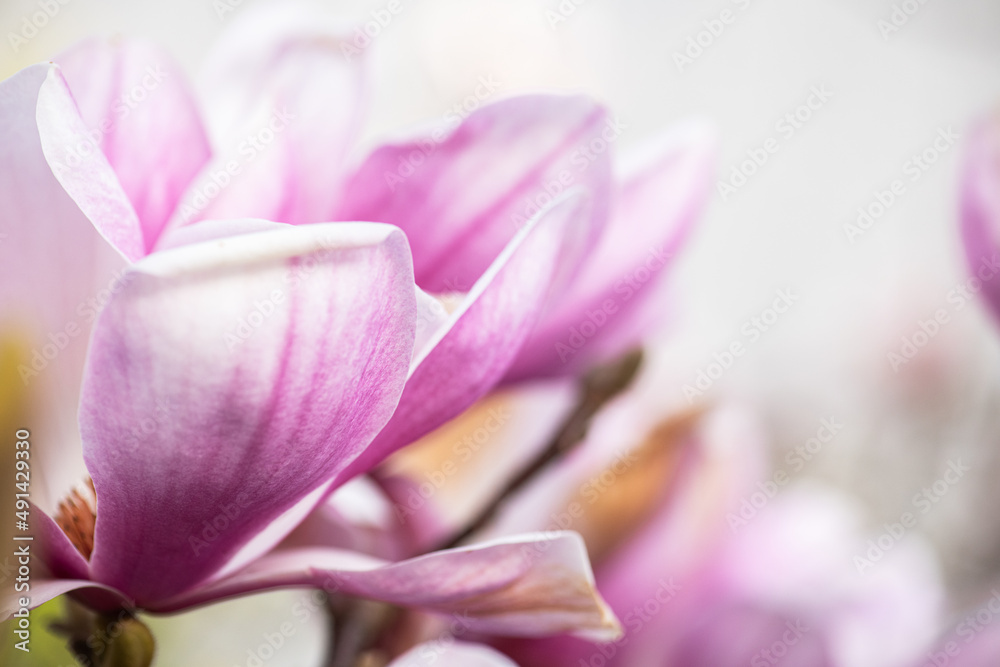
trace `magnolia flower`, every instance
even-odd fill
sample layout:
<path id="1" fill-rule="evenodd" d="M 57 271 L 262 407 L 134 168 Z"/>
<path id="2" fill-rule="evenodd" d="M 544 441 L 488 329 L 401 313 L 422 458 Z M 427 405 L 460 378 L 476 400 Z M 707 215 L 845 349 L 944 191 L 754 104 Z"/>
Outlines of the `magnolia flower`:
<path id="1" fill-rule="evenodd" d="M 31 67 L 0 84 L 0 201 L 4 214 L 3 315 L 18 320 L 8 335 L 25 339 L 19 373 L 37 413 L 62 429 L 36 429 L 27 450 L 56 452 L 67 461 L 40 460 L 33 470 L 53 487 L 30 515 L 45 567 L 32 578 L 30 599 L 7 600 L 8 614 L 68 592 L 95 609 L 126 607 L 166 612 L 267 588 L 309 585 L 398 604 L 463 614 L 476 631 L 535 634 L 565 630 L 603 638 L 617 633 L 617 624 L 595 592 L 583 544 L 575 534 L 529 535 L 390 563 L 344 550 L 307 546 L 268 553 L 328 494 L 396 449 L 455 415 L 504 376 L 547 301 L 576 274 L 605 221 L 592 213 L 601 195 L 561 194 L 494 246 L 495 256 L 465 273 L 473 283 L 443 304 L 414 284 L 414 257 L 420 235 L 378 222 L 323 223 L 340 217 L 299 218 L 290 211 L 327 211 L 324 199 L 340 182 L 323 168 L 348 130 L 325 112 L 350 106 L 352 88 L 331 88 L 349 68 L 326 37 L 309 34 L 282 43 L 249 79 L 228 78 L 304 120 L 275 151 L 289 163 L 255 162 L 226 194 L 254 182 L 253 193 L 280 191 L 281 211 L 259 200 L 248 218 L 177 222 L 185 191 L 201 187 L 193 173 L 216 174 L 193 102 L 175 69 L 156 49 L 129 41 L 85 44 L 49 64 Z M 516 119 L 537 142 L 570 109 L 591 106 L 581 99 L 532 98 L 511 104 L 539 112 L 544 120 Z M 72 453 L 78 437 L 91 484 L 72 488 Z M 535 173 L 515 159 L 490 167 L 514 181 Z M 64 414 L 79 395 L 79 436 Z M 255 180 L 260 165 L 269 167 L 269 191 Z"/>
<path id="2" fill-rule="evenodd" d="M 426 129 L 377 147 L 359 161 L 347 159 L 364 106 L 360 59 L 344 60 L 335 35 L 318 27 L 315 17 L 265 12 L 242 15 L 208 59 L 203 78 L 209 121 L 218 138 L 215 158 L 181 200 L 170 225 L 189 220 L 254 216 L 295 224 L 336 220 L 371 220 L 399 225 L 410 239 L 417 285 L 438 296 L 467 291 L 519 228 L 549 202 L 574 186 L 584 186 L 593 197 L 590 212 L 573 230 L 574 250 L 583 257 L 579 270 L 565 280 L 540 311 L 525 342 L 510 346 L 516 359 L 500 372 L 508 380 L 578 371 L 633 346 L 664 309 L 650 299 L 706 201 L 714 165 L 714 134 L 700 122 L 674 127 L 618 168 L 612 161 L 613 148 L 627 128 L 599 104 L 583 96 L 527 95 L 486 104 L 463 119 L 451 114 Z M 230 166 L 241 171 L 239 179 L 229 177 Z"/>
<path id="3" fill-rule="evenodd" d="M 485 537 L 529 530 L 577 530 L 588 544 L 599 590 L 622 621 L 626 633 L 616 642 L 596 646 L 569 638 L 497 641 L 497 645 L 524 667 L 547 666 L 679 664 L 717 667 L 778 664 L 891 666 L 905 664 L 922 654 L 920 638 L 932 637 L 939 623 L 940 588 L 933 562 L 919 543 L 904 540 L 869 570 L 858 572 L 854 557 L 866 553 L 867 544 L 858 524 L 857 511 L 839 495 L 804 487 L 777 494 L 779 487 L 764 464 L 763 438 L 747 414 L 730 408 L 683 414 L 657 424 L 654 392 L 634 391 L 604 408 L 580 446 L 507 503 Z M 461 525 L 463 517 L 438 509 L 455 498 L 445 486 L 418 508 L 407 505 L 411 489 L 441 470 L 441 444 L 460 442 L 452 433 L 440 444 L 430 438 L 392 460 L 384 476 L 407 521 L 444 535 Z M 500 430 L 483 449 L 485 459 L 502 468 L 512 456 L 506 451 L 517 446 L 525 432 Z M 546 390 L 535 386 L 530 402 L 506 398 L 512 424 L 543 399 Z M 562 403 L 558 387 L 548 387 L 550 405 Z M 485 410 L 497 410 L 497 404 L 486 401 Z M 447 484 L 463 484 L 456 475 Z"/>
<path id="4" fill-rule="evenodd" d="M 961 211 L 962 235 L 971 277 L 948 297 L 964 304 L 980 291 L 995 315 L 1000 316 L 1000 249 L 1000 130 L 997 119 L 993 117 L 985 120 L 974 130 L 968 145 L 964 176 L 962 183 Z"/>
<path id="5" fill-rule="evenodd" d="M 703 123 L 691 122 L 672 128 L 617 166 L 612 161 L 613 148 L 625 128 L 600 105 L 581 96 L 530 95 L 492 102 L 462 118 L 447 116 L 443 123 L 377 147 L 358 161 L 345 161 L 362 102 L 358 60 L 344 61 L 336 39 L 316 25 L 289 14 L 246 13 L 209 58 L 204 78 L 211 124 L 219 129 L 216 156 L 178 203 L 167 229 L 201 219 L 254 215 L 298 225 L 325 220 L 376 220 L 400 226 L 411 242 L 417 286 L 440 300 L 428 302 L 429 320 L 466 291 L 500 249 L 539 211 L 577 186 L 587 189 L 593 202 L 576 223 L 564 255 L 579 257 L 574 270 L 558 270 L 547 298 L 526 319 L 523 331 L 499 326 L 510 337 L 488 341 L 494 356 L 468 355 L 466 363 L 483 369 L 475 391 L 438 380 L 434 394 L 405 392 L 396 413 L 412 415 L 416 426 L 403 431 L 390 423 L 346 476 L 428 433 L 434 425 L 420 420 L 432 401 L 454 418 L 495 385 L 554 376 L 574 377 L 598 361 L 617 356 L 640 341 L 667 311 L 655 297 L 674 257 L 707 200 L 714 163 L 715 136 Z M 337 516 L 340 510 L 325 504 L 309 538 L 331 540 L 353 530 Z M 518 303 L 529 295 L 508 293 Z M 263 89 L 266 103 L 253 105 Z M 249 56 L 245 44 L 256 45 Z"/>
<path id="6" fill-rule="evenodd" d="M 476 318 L 489 318 L 493 335 L 487 340 L 477 324 L 459 328 L 445 346 L 464 367 L 462 383 L 431 372 L 434 363 L 418 364 L 396 411 L 409 417 L 392 422 L 344 476 L 352 477 L 375 460 L 408 443 L 468 407 L 497 382 L 578 371 L 635 343 L 665 310 L 651 298 L 707 197 L 715 148 L 712 133 L 696 122 L 675 128 L 631 158 L 614 181 L 610 153 L 623 128 L 601 106 L 582 96 L 522 96 L 487 105 L 460 122 L 377 148 L 358 165 L 346 159 L 356 139 L 364 107 L 362 58 L 344 58 L 339 34 L 310 15 L 275 9 L 246 12 L 235 21 L 204 65 L 202 102 L 208 128 L 202 127 L 196 102 L 177 67 L 156 47 L 130 40 L 87 42 L 57 57 L 83 121 L 46 139 L 46 156 L 66 192 L 80 205 L 63 205 L 60 220 L 83 212 L 122 253 L 111 252 L 99 235 L 58 235 L 59 250 L 49 242 L 43 261 L 22 250 L 14 261 L 43 266 L 62 296 L 56 312 L 51 296 L 32 297 L 48 286 L 29 278 L 5 283 L 5 299 L 21 300 L 31 319 L 47 321 L 20 369 L 49 403 L 47 440 L 78 441 L 73 414 L 86 337 L 97 312 L 120 285 L 124 262 L 170 246 L 174 233 L 202 219 L 262 219 L 298 225 L 345 219 L 392 223 L 408 234 L 420 296 L 419 335 L 433 336 L 446 316 L 461 309 L 459 297 L 487 280 L 489 267 L 539 210 L 574 187 L 585 187 L 591 200 L 564 237 L 558 267 L 526 259 L 517 284 L 495 289 L 497 304 L 484 299 Z M 239 348 L 264 313 L 250 311 L 226 332 L 227 346 Z M 77 469 L 53 480 L 50 504 L 83 472 L 77 453 Z M 104 198 L 96 197 L 92 173 L 99 162 Z M 24 248 L 35 241 L 16 238 L 7 247 Z M 472 339 L 464 350 L 455 339 Z M 417 389 L 433 382 L 433 393 Z"/>
<path id="7" fill-rule="evenodd" d="M 361 69 L 338 49 L 338 36 L 297 15 L 247 12 L 209 59 L 205 72 L 208 131 L 182 75 L 159 49 L 134 40 L 90 41 L 0 83 L 0 206 L 4 208 L 3 314 L 18 321 L 9 335 L 23 341 L 19 376 L 43 426 L 35 430 L 31 447 L 44 454 L 35 473 L 48 482 L 32 518 L 46 568 L 33 581 L 29 607 L 68 591 L 94 609 L 125 607 L 165 612 L 277 586 L 320 586 L 335 592 L 467 616 L 474 631 L 533 635 L 562 631 L 607 638 L 618 625 L 596 594 L 582 541 L 570 532 L 504 537 L 481 545 L 413 557 L 397 563 L 315 543 L 275 548 L 323 499 L 397 450 L 459 414 L 502 380 L 574 371 L 635 341 L 651 320 L 648 296 L 705 199 L 713 142 L 703 127 L 691 124 L 669 134 L 616 186 L 611 179 L 610 147 L 621 126 L 587 98 L 538 95 L 505 100 L 483 108 L 449 131 L 382 146 L 355 168 L 346 160 L 361 115 Z M 79 428 L 67 417 L 79 400 Z"/>

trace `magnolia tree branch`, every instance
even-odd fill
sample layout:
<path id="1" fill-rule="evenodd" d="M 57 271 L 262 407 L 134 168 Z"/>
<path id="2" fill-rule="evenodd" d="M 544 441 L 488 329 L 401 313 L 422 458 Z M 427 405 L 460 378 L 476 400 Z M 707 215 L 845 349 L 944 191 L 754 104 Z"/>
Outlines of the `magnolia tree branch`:
<path id="1" fill-rule="evenodd" d="M 642 349 L 635 349 L 617 360 L 595 368 L 582 380 L 582 395 L 579 403 L 564 421 L 551 442 L 537 457 L 526 464 L 464 530 L 437 546 L 434 550 L 453 548 L 459 546 L 490 523 L 506 500 L 517 493 L 549 465 L 564 456 L 585 438 L 593 418 L 605 404 L 630 386 L 642 364 L 643 354 Z"/>

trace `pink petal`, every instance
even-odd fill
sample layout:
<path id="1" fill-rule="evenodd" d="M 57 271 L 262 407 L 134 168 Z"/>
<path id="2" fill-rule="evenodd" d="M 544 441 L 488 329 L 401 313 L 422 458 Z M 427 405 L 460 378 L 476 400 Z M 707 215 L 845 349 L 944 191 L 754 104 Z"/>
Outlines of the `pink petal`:
<path id="1" fill-rule="evenodd" d="M 88 579 L 90 575 L 88 563 L 62 530 L 49 515 L 38 507 L 33 507 L 31 514 L 31 524 L 38 544 L 32 548 L 45 564 L 50 573 L 60 578 L 77 579 Z"/>
<path id="2" fill-rule="evenodd" d="M 962 215 L 962 233 L 967 259 L 971 273 L 981 280 L 983 297 L 996 316 L 1000 318 L 1000 280 L 995 279 L 1000 271 L 1000 197 L 1000 121 L 991 118 L 979 125 L 973 132 L 968 145 L 962 187 L 961 211 Z"/>
<path id="3" fill-rule="evenodd" d="M 145 251 L 152 248 L 186 188 L 209 159 L 211 152 L 199 113 L 184 74 L 166 52 L 142 40 L 90 38 L 54 58 L 61 67 L 91 136 L 91 144 L 99 146 L 113 168 L 141 223 Z"/>
<path id="4" fill-rule="evenodd" d="M 86 580 L 36 578 L 31 583 L 30 593 L 27 595 L 30 601 L 28 608 L 34 609 L 51 600 L 68 593 L 73 593 L 94 610 L 111 610 L 121 608 L 134 608 L 133 604 L 118 591 L 112 588 Z M 9 620 L 20 608 L 20 596 L 13 593 L 9 594 L 5 593 L 0 611 L 0 623 Z"/>
<path id="5" fill-rule="evenodd" d="M 551 293 L 549 286 L 576 263 L 573 254 L 566 251 L 566 240 L 574 225 L 587 218 L 590 201 L 577 191 L 562 196 L 528 223 L 477 282 L 445 326 L 438 330 L 430 348 L 413 361 L 413 367 L 398 407 L 389 423 L 372 444 L 341 476 L 342 481 L 364 472 L 396 450 L 414 441 L 462 412 L 490 390 L 503 375 L 538 318 Z"/>
<path id="6" fill-rule="evenodd" d="M 582 540 L 574 533 L 557 532 L 515 537 L 458 549 L 438 552 L 397 563 L 388 563 L 356 553 L 318 548 L 281 551 L 267 555 L 233 576 L 158 605 L 158 611 L 170 611 L 250 592 L 290 586 L 316 586 L 334 592 L 452 615 L 469 631 L 518 636 L 538 636 L 566 632 L 595 640 L 613 639 L 621 630 L 594 588 L 593 579 Z"/>
<path id="7" fill-rule="evenodd" d="M 518 385 L 491 393 L 456 418 L 399 452 L 378 469 L 376 478 L 393 501 L 395 530 L 405 536 L 413 553 L 423 553 L 460 532 L 476 518 L 514 476 L 539 454 L 551 442 L 559 427 L 579 400 L 578 385 L 567 377 Z M 533 521 L 530 530 L 543 527 L 553 513 L 561 510 L 572 489 L 551 488 L 552 475 L 547 475 L 545 486 L 552 499 L 547 503 L 536 497 L 524 506 L 525 517 Z M 525 532 L 525 524 L 515 521 L 513 530 L 501 534 Z"/>
<path id="8" fill-rule="evenodd" d="M 285 229 L 287 226 L 281 223 L 257 219 L 240 219 L 238 220 L 217 220 L 205 221 L 169 230 L 159 238 L 156 250 L 161 251 L 192 244 L 245 234 Z"/>
<path id="9" fill-rule="evenodd" d="M 923 667 L 934 664 L 932 657 L 940 663 L 949 667 L 981 667 L 1000 664 L 1000 626 L 993 622 L 1000 597 L 993 587 L 989 600 L 985 600 L 975 609 L 966 610 L 956 622 L 956 627 L 942 638 L 934 649 L 927 652 L 926 659 L 912 665 L 910 667 Z M 990 618 L 985 624 L 977 618 Z"/>
<path id="10" fill-rule="evenodd" d="M 58 67 L 50 66 L 38 93 L 37 119 L 38 129 L 44 155 L 58 181 L 107 240 L 131 262 L 146 255 L 146 247 L 138 218 L 107 159 L 94 143 Z"/>
<path id="11" fill-rule="evenodd" d="M 202 82 L 218 157 L 190 192 L 181 210 L 181 222 L 207 218 L 257 217 L 297 224 L 329 221 L 332 207 L 340 196 L 347 154 L 360 128 L 363 108 L 363 73 L 360 60 L 343 52 L 349 36 L 325 25 L 321 17 L 274 4 L 262 9 L 249 9 L 236 18 L 208 58 Z"/>
<path id="12" fill-rule="evenodd" d="M 691 122 L 672 129 L 652 143 L 643 154 L 634 156 L 622 177 L 616 209 L 598 244 L 568 292 L 560 297 L 557 305 L 536 328 L 508 375 L 508 381 L 573 372 L 620 354 L 641 341 L 644 334 L 664 318 L 665 307 L 654 300 L 674 258 L 707 202 L 715 167 L 716 140 L 714 131 L 704 123 Z"/>
<path id="13" fill-rule="evenodd" d="M 439 667 L 518 667 L 510 659 L 490 648 L 481 645 L 457 642 L 451 636 L 435 641 L 427 642 L 417 646 L 392 662 L 388 667 L 428 667 L 432 665 Z"/>
<path id="14" fill-rule="evenodd" d="M 315 492 L 358 455 L 387 421 L 398 400 L 412 352 L 416 306 L 407 245 L 400 231 L 385 225 L 339 223 L 241 235 L 156 253 L 137 265 L 100 318 L 91 343 L 80 414 L 85 456 L 98 493 L 97 530 L 91 565 L 94 579 L 123 590 L 145 606 L 179 593 L 215 573 L 268 524 Z"/>
<path id="15" fill-rule="evenodd" d="M 90 329 L 100 307 L 109 296 L 126 261 L 105 239 L 56 180 L 43 154 L 36 118 L 39 93 L 53 67 L 37 64 L 0 83 L 0 328 L 6 343 L 17 341 L 24 345 L 25 357 L 17 365 L 32 415 L 32 441 L 46 444 L 33 452 L 38 478 L 32 485 L 32 498 L 45 510 L 53 510 L 63 493 L 86 474 L 80 451 L 76 415 L 82 371 Z"/>
<path id="16" fill-rule="evenodd" d="M 638 643 L 656 646 L 669 636 L 661 627 L 674 621 L 675 583 L 684 590 L 693 574 L 708 559 L 731 532 L 725 521 L 727 512 L 738 513 L 741 500 L 757 490 L 754 485 L 764 477 L 764 441 L 755 420 L 742 410 L 728 407 L 711 414 L 699 428 L 699 437 L 686 444 L 674 482 L 664 493 L 655 515 L 605 562 L 597 566 L 598 589 L 625 624 L 626 634 L 621 643 L 604 648 L 615 651 L 606 664 L 616 667 L 647 663 L 624 660 L 620 657 Z M 595 493 L 598 501 L 607 489 L 598 477 L 609 461 L 630 451 L 640 440 L 655 412 L 632 391 L 604 409 L 591 426 L 587 438 L 569 458 L 553 468 L 520 496 L 512 499 L 494 531 L 539 530 L 569 516 L 568 499 L 585 491 L 584 513 Z M 555 637 L 537 641 L 511 641 L 502 647 L 523 665 L 545 665 L 556 659 L 572 664 L 604 655 L 599 648 L 569 637 Z M 642 611 L 647 602 L 656 615 Z"/>
<path id="17" fill-rule="evenodd" d="M 507 99 L 475 111 L 450 134 L 440 129 L 426 137 L 384 145 L 371 154 L 351 180 L 333 219 L 387 221 L 404 229 L 412 246 L 417 284 L 432 292 L 468 291 L 521 226 L 556 196 L 577 182 L 590 190 L 594 200 L 589 222 L 580 221 L 580 229 L 571 233 L 584 248 L 591 248 L 607 218 L 610 183 L 610 164 L 608 147 L 601 135 L 612 127 L 603 108 L 586 98 L 536 95 Z M 599 141 L 603 147 L 601 154 L 591 153 L 589 147 Z"/>
<path id="18" fill-rule="evenodd" d="M 326 546 L 358 552 L 387 560 L 398 560 L 412 553 L 404 549 L 393 505 L 382 489 L 367 476 L 359 476 L 339 488 L 302 522 L 282 543 L 281 548 Z"/>

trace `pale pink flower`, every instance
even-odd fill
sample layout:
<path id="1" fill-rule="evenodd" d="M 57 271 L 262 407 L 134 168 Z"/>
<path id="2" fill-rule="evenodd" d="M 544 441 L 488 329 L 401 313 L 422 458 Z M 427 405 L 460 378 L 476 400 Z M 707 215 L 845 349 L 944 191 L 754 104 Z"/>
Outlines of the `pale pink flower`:
<path id="1" fill-rule="evenodd" d="M 491 104 L 428 147 L 424 165 L 399 183 L 384 172 L 422 143 L 398 142 L 377 149 L 357 168 L 345 160 L 360 118 L 360 69 L 341 54 L 336 35 L 295 17 L 249 13 L 221 43 L 206 68 L 211 133 L 203 129 L 194 99 L 179 72 L 158 49 L 133 40 L 91 41 L 0 83 L 0 206 L 4 218 L 2 307 L 35 352 L 55 344 L 57 354 L 28 355 L 21 373 L 41 420 L 33 447 L 67 456 L 66 465 L 45 465 L 48 496 L 32 514 L 48 573 L 33 580 L 31 605 L 69 591 L 95 608 L 125 605 L 163 612 L 276 586 L 321 585 L 340 592 L 443 612 L 464 610 L 478 631 L 534 635 L 566 630 L 606 638 L 618 627 L 595 591 L 581 540 L 567 533 L 504 539 L 393 563 L 322 546 L 272 549 L 333 490 L 471 405 L 501 380 L 572 371 L 635 342 L 648 325 L 648 296 L 706 196 L 712 141 L 699 125 L 669 134 L 658 153 L 616 187 L 611 177 L 609 118 L 602 107 L 582 97 L 528 96 Z M 45 514 L 84 472 L 72 465 L 78 441 L 97 495 L 61 511 L 60 523 L 83 522 L 70 536 Z M 588 318 L 594 333 L 560 359 L 562 338 Z M 69 417 L 79 397 L 79 429 Z"/>

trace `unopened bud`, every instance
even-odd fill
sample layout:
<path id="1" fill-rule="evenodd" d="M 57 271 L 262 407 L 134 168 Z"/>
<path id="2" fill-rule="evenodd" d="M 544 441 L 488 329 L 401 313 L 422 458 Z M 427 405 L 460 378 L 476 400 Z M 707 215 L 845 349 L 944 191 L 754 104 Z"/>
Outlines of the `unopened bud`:
<path id="1" fill-rule="evenodd" d="M 99 663 L 103 667 L 149 667 L 152 663 L 155 650 L 155 642 L 151 633 L 145 624 L 132 616 L 118 621 L 121 632 L 111 640 L 105 653 Z"/>

